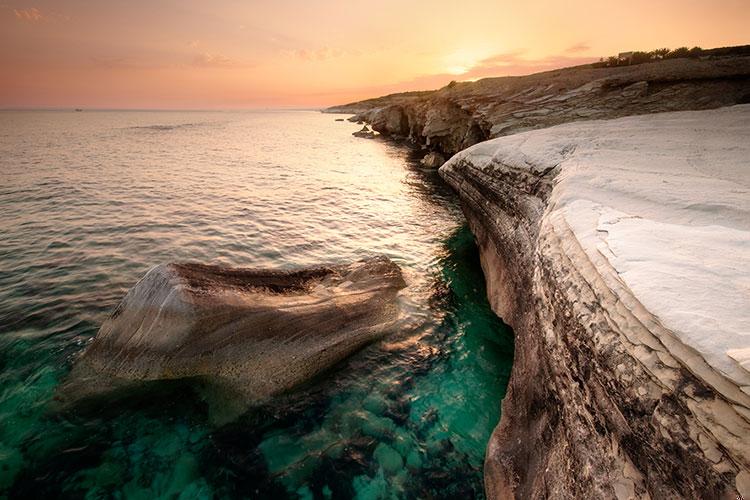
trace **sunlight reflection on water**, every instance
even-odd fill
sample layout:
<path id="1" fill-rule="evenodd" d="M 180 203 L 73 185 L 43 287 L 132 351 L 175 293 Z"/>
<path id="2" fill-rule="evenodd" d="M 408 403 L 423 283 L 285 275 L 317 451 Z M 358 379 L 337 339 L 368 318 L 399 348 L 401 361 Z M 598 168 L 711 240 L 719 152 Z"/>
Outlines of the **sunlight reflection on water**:
<path id="1" fill-rule="evenodd" d="M 453 197 L 434 172 L 418 168 L 406 150 L 387 143 L 351 137 L 358 126 L 315 112 L 0 112 L 0 348 L 3 392 L 0 400 L 0 490 L 13 496 L 122 494 L 148 498 L 182 492 L 186 497 L 299 496 L 423 496 L 482 495 L 481 465 L 487 439 L 498 417 L 512 356 L 512 334 L 488 310 L 473 242 Z M 364 350 L 323 379 L 219 429 L 209 427 L 203 403 L 183 388 L 161 388 L 143 401 L 94 413 L 54 415 L 44 409 L 71 363 L 125 292 L 154 264 L 173 261 L 196 261 L 248 267 L 290 267 L 352 260 L 378 253 L 387 254 L 403 268 L 410 284 L 405 295 L 418 328 Z"/>

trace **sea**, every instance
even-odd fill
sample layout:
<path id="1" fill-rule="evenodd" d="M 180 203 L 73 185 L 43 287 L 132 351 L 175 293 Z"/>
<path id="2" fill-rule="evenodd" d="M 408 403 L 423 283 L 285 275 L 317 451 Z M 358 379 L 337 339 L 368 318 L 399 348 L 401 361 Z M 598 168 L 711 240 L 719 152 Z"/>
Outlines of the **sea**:
<path id="1" fill-rule="evenodd" d="M 420 167 L 417 152 L 399 143 L 351 136 L 360 126 L 317 111 L 29 111 L 0 111 L 0 498 L 182 499 L 213 498 L 483 498 L 483 459 L 490 434 L 498 423 L 513 356 L 513 331 L 490 311 L 476 246 L 455 196 L 434 170 Z M 344 263 L 385 253 L 402 268 L 408 284 L 403 293 L 409 326 L 363 349 L 316 380 L 254 408 L 229 423 L 212 424 L 205 401 L 186 384 L 155 384 L 144 393 L 81 407 L 54 405 L 57 392 L 74 362 L 124 295 L 153 265 L 172 262 L 197 262 L 239 267 L 292 269 L 303 266 Z"/>

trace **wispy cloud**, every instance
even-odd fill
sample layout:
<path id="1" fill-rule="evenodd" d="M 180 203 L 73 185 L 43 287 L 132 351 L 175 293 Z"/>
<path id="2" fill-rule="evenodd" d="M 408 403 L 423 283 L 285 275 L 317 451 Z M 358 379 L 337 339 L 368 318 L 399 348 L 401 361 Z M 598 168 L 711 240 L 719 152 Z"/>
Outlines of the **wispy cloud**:
<path id="1" fill-rule="evenodd" d="M 585 43 L 578 43 L 569 47 L 565 50 L 565 53 L 578 53 L 588 51 L 591 47 Z"/>
<path id="2" fill-rule="evenodd" d="M 191 63 L 193 66 L 200 67 L 226 68 L 244 66 L 246 65 L 220 54 L 204 52 L 194 55 Z"/>
<path id="3" fill-rule="evenodd" d="M 45 19 L 45 17 L 40 10 L 34 7 L 26 9 L 14 9 L 14 13 L 17 19 L 28 22 L 34 23 L 39 22 Z"/>
<path id="4" fill-rule="evenodd" d="M 89 59 L 93 67 L 99 69 L 110 69 L 133 68 L 139 66 L 131 60 L 125 57 L 97 56 L 91 56 Z"/>
<path id="5" fill-rule="evenodd" d="M 71 20 L 69 16 L 56 12 L 46 10 L 43 12 L 39 9 L 35 7 L 31 7 L 24 9 L 12 9 L 16 19 L 22 22 L 31 23 L 33 24 L 38 23 L 52 21 L 66 21 Z M 2 5 L 3 8 L 8 8 L 8 5 Z"/>
<path id="6" fill-rule="evenodd" d="M 591 63 L 597 59 L 591 57 L 567 55 L 569 49 L 562 54 L 557 54 L 542 58 L 528 58 L 524 56 L 524 49 L 511 52 L 498 54 L 484 59 L 459 76 L 460 79 L 474 79 L 495 76 L 515 76 L 550 70 L 565 67 Z"/>
<path id="7" fill-rule="evenodd" d="M 314 49 L 309 48 L 287 49 L 282 51 L 285 55 L 305 61 L 324 61 L 333 59 L 348 55 L 359 55 L 360 51 L 354 51 L 336 48 L 324 47 L 320 48 Z"/>
<path id="8" fill-rule="evenodd" d="M 560 54 L 542 58 L 524 58 L 524 49 L 511 52 L 502 53 L 483 59 L 463 73 L 458 75 L 447 72 L 422 75 L 412 79 L 391 84 L 354 88 L 350 87 L 333 89 L 329 92 L 306 95 L 324 102 L 335 103 L 350 102 L 374 96 L 406 91 L 436 89 L 443 87 L 452 80 L 467 81 L 490 77 L 518 76 L 594 62 L 598 59 L 591 57 L 577 57 Z"/>

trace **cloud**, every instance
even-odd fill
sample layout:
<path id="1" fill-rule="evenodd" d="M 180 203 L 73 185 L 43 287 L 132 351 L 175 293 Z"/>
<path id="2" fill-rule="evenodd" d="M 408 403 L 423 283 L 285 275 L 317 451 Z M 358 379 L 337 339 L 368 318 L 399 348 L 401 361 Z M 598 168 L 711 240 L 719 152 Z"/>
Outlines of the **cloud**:
<path id="1" fill-rule="evenodd" d="M 131 68 L 135 66 L 131 61 L 124 57 L 91 56 L 90 61 L 95 68 L 106 69 Z"/>
<path id="2" fill-rule="evenodd" d="M 34 24 L 45 22 L 50 22 L 69 21 L 71 17 L 57 12 L 46 10 L 43 13 L 39 8 L 33 7 L 24 9 L 12 9 L 16 19 L 22 22 Z M 7 4 L 0 4 L 0 8 L 5 9 L 11 9 Z"/>
<path id="3" fill-rule="evenodd" d="M 211 67 L 218 68 L 237 67 L 243 65 L 224 55 L 205 52 L 194 55 L 192 62 L 192 66 L 203 67 Z"/>
<path id="4" fill-rule="evenodd" d="M 482 60 L 459 75 L 453 74 L 447 71 L 442 73 L 422 75 L 407 81 L 392 84 L 353 89 L 340 89 L 327 93 L 323 98 L 330 99 L 334 94 L 350 96 L 351 101 L 377 95 L 416 90 L 438 89 L 446 85 L 452 80 L 471 81 L 489 77 L 519 76 L 595 62 L 597 58 L 561 54 L 553 55 L 542 58 L 527 58 L 523 57 L 524 49 L 511 52 L 502 53 L 491 56 Z"/>
<path id="5" fill-rule="evenodd" d="M 41 12 L 35 7 L 32 7 L 28 9 L 14 9 L 14 13 L 17 19 L 28 22 L 34 23 L 39 22 L 45 19 Z"/>
<path id="6" fill-rule="evenodd" d="M 318 49 L 306 49 L 306 48 L 287 50 L 282 51 L 287 55 L 304 61 L 323 61 L 341 57 L 349 53 L 349 51 L 336 48 L 323 47 Z"/>
<path id="7" fill-rule="evenodd" d="M 569 47 L 565 50 L 565 53 L 576 53 L 588 51 L 590 48 L 590 46 L 584 43 L 578 43 L 574 45 Z"/>
<path id="8" fill-rule="evenodd" d="M 520 76 L 572 66 L 595 62 L 598 59 L 591 57 L 577 57 L 559 54 L 541 58 L 525 58 L 523 49 L 517 51 L 497 54 L 482 60 L 460 75 L 452 74 L 448 72 L 422 75 L 412 79 L 390 84 L 361 87 L 348 87 L 332 89 L 326 92 L 304 95 L 307 97 L 330 105 L 356 101 L 376 96 L 408 91 L 438 89 L 443 87 L 453 80 L 466 81 L 471 81 L 489 77 Z"/>
<path id="9" fill-rule="evenodd" d="M 459 76 L 462 80 L 467 80 L 497 76 L 517 76 L 556 69 L 564 67 L 573 66 L 594 62 L 596 58 L 581 56 L 572 56 L 564 54 L 557 54 L 542 58 L 527 58 L 523 56 L 525 51 L 519 50 L 512 52 L 498 54 L 484 59 Z"/>

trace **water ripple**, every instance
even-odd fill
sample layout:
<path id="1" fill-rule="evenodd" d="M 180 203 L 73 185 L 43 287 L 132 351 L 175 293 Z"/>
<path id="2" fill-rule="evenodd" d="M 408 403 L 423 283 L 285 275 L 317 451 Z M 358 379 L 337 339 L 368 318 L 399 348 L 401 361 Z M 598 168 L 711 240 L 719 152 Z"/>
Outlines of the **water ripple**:
<path id="1" fill-rule="evenodd" d="M 359 127 L 313 112 L 218 113 L 188 112 L 0 112 L 0 495 L 18 498 L 63 497 L 189 497 L 379 497 L 383 492 L 402 497 L 482 496 L 481 466 L 487 439 L 497 420 L 511 362 L 512 338 L 508 329 L 492 315 L 484 297 L 476 250 L 454 199 L 433 170 L 420 169 L 405 150 L 379 141 L 358 140 L 349 134 Z M 409 328 L 351 358 L 340 369 L 221 428 L 211 427 L 201 398 L 181 384 L 154 384 L 144 394 L 71 413 L 54 412 L 55 390 L 75 359 L 122 296 L 153 264 L 174 261 L 198 261 L 237 266 L 288 267 L 347 261 L 378 253 L 386 253 L 402 266 L 409 285 L 403 299 L 409 310 Z"/>

